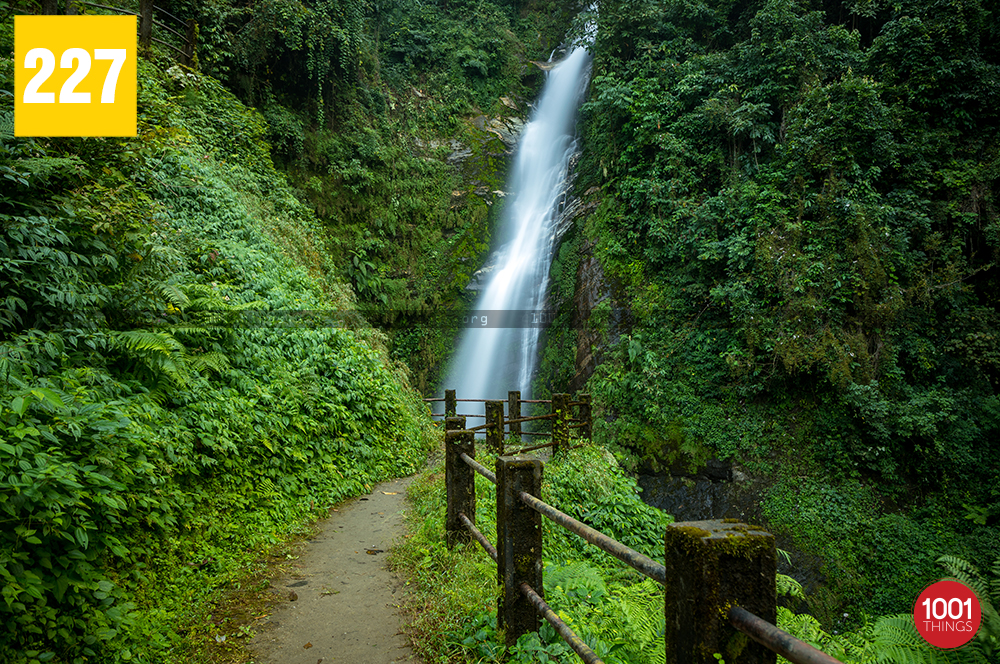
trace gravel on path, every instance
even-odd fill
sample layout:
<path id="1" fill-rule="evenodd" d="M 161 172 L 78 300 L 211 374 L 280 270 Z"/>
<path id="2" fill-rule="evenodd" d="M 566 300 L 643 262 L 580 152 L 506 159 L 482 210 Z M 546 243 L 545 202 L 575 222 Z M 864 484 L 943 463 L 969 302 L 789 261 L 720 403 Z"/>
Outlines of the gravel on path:
<path id="1" fill-rule="evenodd" d="M 317 524 L 320 533 L 306 543 L 290 574 L 272 582 L 272 588 L 287 601 L 277 606 L 249 645 L 257 664 L 328 664 L 346 662 L 357 664 L 419 664 L 419 659 L 412 653 L 402 632 L 403 621 L 398 612 L 405 583 L 386 567 L 386 558 L 393 539 L 404 535 L 402 516 L 406 488 L 413 478 L 404 478 L 380 484 L 368 495 L 348 501 L 331 511 L 331 516 Z"/>

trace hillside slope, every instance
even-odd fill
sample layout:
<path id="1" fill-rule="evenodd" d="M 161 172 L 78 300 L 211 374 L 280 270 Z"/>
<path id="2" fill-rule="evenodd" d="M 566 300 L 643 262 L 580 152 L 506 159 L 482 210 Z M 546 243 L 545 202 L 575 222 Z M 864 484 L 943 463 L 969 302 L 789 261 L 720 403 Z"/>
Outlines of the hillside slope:
<path id="1" fill-rule="evenodd" d="M 357 317 L 329 319 L 322 312 L 354 309 L 352 289 L 339 281 L 314 214 L 296 198 L 271 162 L 265 121 L 215 81 L 164 62 L 143 60 L 139 72 L 139 136 L 135 139 L 16 139 L 11 136 L 12 98 L 4 95 L 0 146 L 0 410 L 0 585 L 0 660 L 7 662 L 157 662 L 185 660 L 185 635 L 219 589 L 248 575 L 266 550 L 331 504 L 361 492 L 378 480 L 414 472 L 432 444 L 424 407 L 399 364 L 389 360 L 384 337 Z M 0 61 L 4 89 L 13 89 L 11 58 Z M 12 48 L 10 18 L 2 26 L 3 48 Z"/>

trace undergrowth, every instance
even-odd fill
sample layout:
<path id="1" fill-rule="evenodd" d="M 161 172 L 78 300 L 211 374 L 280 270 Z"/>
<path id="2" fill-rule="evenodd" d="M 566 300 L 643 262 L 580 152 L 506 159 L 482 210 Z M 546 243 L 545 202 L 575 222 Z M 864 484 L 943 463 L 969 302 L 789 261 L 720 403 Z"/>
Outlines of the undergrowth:
<path id="1" fill-rule="evenodd" d="M 262 557 L 336 502 L 365 491 L 376 481 L 410 473 L 422 465 L 429 443 L 425 410 L 401 366 L 389 359 L 385 338 L 358 317 L 325 319 L 315 314 L 353 310 L 351 288 L 340 281 L 325 249 L 325 235 L 311 211 L 296 199 L 269 159 L 265 121 L 212 79 L 146 60 L 139 63 L 139 134 L 133 139 L 34 139 L 1 135 L 0 226 L 0 517 L 0 660 L 14 664 L 45 662 L 188 662 L 190 641 L 206 636 L 200 620 L 220 594 L 255 578 Z M 13 89 L 11 60 L 1 60 L 0 84 Z M 0 97 L 0 115 L 10 118 L 11 97 Z M 214 624 L 210 636 L 228 636 Z M 10 22 L 2 30 L 9 48 Z"/>

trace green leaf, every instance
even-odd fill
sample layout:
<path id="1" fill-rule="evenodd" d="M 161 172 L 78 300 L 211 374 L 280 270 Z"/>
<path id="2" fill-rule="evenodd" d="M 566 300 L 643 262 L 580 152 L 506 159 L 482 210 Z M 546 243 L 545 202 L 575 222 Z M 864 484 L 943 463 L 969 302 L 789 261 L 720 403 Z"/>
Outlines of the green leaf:
<path id="1" fill-rule="evenodd" d="M 13 399 L 10 406 L 11 409 L 21 417 L 26 411 L 30 404 L 30 401 L 26 400 L 22 396 L 18 396 Z"/>
<path id="2" fill-rule="evenodd" d="M 107 641 L 113 638 L 117 634 L 116 630 L 106 627 L 100 627 L 96 632 L 96 636 L 101 640 Z"/>
<path id="3" fill-rule="evenodd" d="M 62 601 L 64 595 L 70 584 L 69 578 L 65 575 L 56 576 L 55 583 L 54 594 L 57 601 Z"/>
<path id="4" fill-rule="evenodd" d="M 32 395 L 36 397 L 41 402 L 48 401 L 58 408 L 64 408 L 65 406 L 59 395 L 51 389 L 43 388 L 31 389 Z"/>

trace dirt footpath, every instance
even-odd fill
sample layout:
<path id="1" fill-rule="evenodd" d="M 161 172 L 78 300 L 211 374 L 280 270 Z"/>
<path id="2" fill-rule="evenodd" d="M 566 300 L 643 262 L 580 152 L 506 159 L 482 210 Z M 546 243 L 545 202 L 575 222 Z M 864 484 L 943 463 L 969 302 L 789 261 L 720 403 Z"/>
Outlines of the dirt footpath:
<path id="1" fill-rule="evenodd" d="M 403 623 L 396 608 L 401 601 L 404 583 L 386 568 L 386 557 L 393 540 L 403 535 L 402 516 L 405 490 L 412 478 L 406 478 L 377 485 L 370 494 L 340 505 L 329 518 L 317 524 L 319 534 L 305 544 L 291 574 L 272 582 L 272 589 L 288 601 L 278 605 L 249 644 L 257 664 L 328 664 L 346 662 L 361 664 L 420 663 L 411 652 L 401 631 Z"/>

